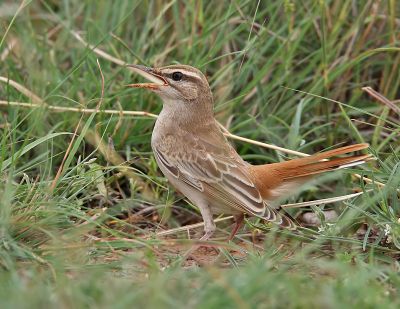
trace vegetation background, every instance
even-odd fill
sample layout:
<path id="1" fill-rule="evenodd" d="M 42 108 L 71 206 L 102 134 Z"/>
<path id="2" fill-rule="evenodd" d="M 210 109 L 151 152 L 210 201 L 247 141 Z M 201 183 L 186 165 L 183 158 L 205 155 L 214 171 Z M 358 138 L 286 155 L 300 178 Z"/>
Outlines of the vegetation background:
<path id="1" fill-rule="evenodd" d="M 395 0 L 331 1 L 239 1 L 25 0 L 21 1 L 1 0 L 0 8 L 0 308 L 61 307 L 117 308 L 134 307 L 297 307 L 399 307 L 400 206 L 398 189 L 400 180 L 399 134 L 400 62 L 400 2 Z M 176 63 L 190 64 L 207 73 L 214 94 L 217 119 L 233 133 L 243 137 L 306 153 L 312 153 L 355 142 L 368 142 L 376 160 L 361 167 L 327 175 L 308 185 L 288 202 L 300 202 L 360 192 L 365 194 L 341 202 L 289 210 L 294 217 L 310 211 L 322 222 L 319 226 L 307 226 L 294 234 L 255 220 L 248 220 L 245 228 L 230 244 L 226 240 L 232 221 L 221 218 L 218 236 L 189 260 L 181 259 L 202 229 L 180 227 L 201 222 L 198 211 L 169 186 L 158 170 L 150 148 L 150 139 L 154 118 L 161 108 L 160 100 L 152 93 L 123 87 L 137 80 L 123 63 L 137 63 L 154 66 Z M 255 163 L 279 161 L 296 156 L 245 142 L 234 142 L 244 159 Z M 326 222 L 323 210 L 333 209 L 337 215 L 331 222 Z M 362 87 L 371 87 L 377 93 L 368 94 Z M 355 177 L 356 172 L 371 181 Z"/>

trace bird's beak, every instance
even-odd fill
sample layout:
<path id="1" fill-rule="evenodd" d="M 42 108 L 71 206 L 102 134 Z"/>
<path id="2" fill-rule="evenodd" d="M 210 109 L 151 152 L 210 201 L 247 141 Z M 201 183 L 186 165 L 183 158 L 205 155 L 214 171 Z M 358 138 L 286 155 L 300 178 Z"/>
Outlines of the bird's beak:
<path id="1" fill-rule="evenodd" d="M 126 85 L 127 87 L 136 88 L 145 88 L 149 89 L 154 90 L 160 89 L 161 86 L 168 86 L 168 84 L 167 80 L 158 73 L 156 72 L 158 71 L 152 68 L 139 65 L 127 65 L 128 68 L 136 73 L 137 73 L 148 80 L 152 82 L 150 83 L 144 83 L 130 84 Z"/>

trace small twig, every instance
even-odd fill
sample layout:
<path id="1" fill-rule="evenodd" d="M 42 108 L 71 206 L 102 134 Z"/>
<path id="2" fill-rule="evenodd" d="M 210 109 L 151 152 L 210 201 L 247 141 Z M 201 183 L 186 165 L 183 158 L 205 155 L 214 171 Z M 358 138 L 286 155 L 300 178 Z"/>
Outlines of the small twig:
<path id="1" fill-rule="evenodd" d="M 284 148 L 274 145 L 261 142 L 242 137 L 236 135 L 229 132 L 222 124 L 218 123 L 224 134 L 226 136 L 232 139 L 233 139 L 249 143 L 259 146 L 279 151 L 289 154 L 305 157 L 310 156 L 310 155 L 300 152 Z"/>
<path id="2" fill-rule="evenodd" d="M 363 194 L 365 192 L 357 192 L 359 193 L 355 193 L 336 197 L 322 199 L 305 202 L 287 204 L 283 205 L 280 206 L 283 208 L 296 208 L 307 207 L 317 205 L 332 203 L 347 200 L 349 199 Z"/>
<path id="3" fill-rule="evenodd" d="M 47 105 L 46 106 L 47 109 L 56 112 L 74 112 L 88 114 L 98 113 L 109 114 L 117 114 L 127 116 L 146 116 L 154 118 L 157 118 L 158 115 L 143 111 L 131 111 L 109 110 L 103 110 L 84 108 L 67 107 Z M 41 105 L 32 103 L 24 102 L 11 102 L 3 100 L 0 100 L 0 105 L 7 106 L 17 106 L 27 108 L 32 108 L 41 107 Z"/>
<path id="4" fill-rule="evenodd" d="M 203 227 L 204 226 L 204 222 L 200 222 L 200 223 L 193 224 L 180 227 L 156 233 L 157 236 L 162 236 L 174 234 L 181 231 L 188 231 L 199 227 Z M 218 218 L 213 221 L 216 223 L 228 220 L 233 219 L 233 216 L 227 216 L 229 217 Z"/>

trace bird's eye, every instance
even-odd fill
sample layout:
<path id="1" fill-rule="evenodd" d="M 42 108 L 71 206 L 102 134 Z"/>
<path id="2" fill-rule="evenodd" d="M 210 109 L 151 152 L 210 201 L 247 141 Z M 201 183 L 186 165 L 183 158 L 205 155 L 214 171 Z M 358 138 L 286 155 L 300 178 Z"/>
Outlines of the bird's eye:
<path id="1" fill-rule="evenodd" d="M 174 72 L 172 75 L 172 79 L 175 81 L 179 81 L 182 80 L 183 76 L 183 74 L 181 72 L 177 71 L 178 72 Z"/>

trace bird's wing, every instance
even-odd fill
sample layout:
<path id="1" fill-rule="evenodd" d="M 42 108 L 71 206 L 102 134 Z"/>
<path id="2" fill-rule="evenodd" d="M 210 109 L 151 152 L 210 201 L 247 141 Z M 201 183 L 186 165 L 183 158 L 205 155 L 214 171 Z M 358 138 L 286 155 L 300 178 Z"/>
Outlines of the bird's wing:
<path id="1" fill-rule="evenodd" d="M 286 225 L 283 218 L 272 208 L 265 203 L 259 191 L 249 175 L 247 163 L 243 161 L 233 148 L 226 140 L 223 135 L 222 138 L 207 134 L 202 136 L 198 134 L 195 135 L 188 132 L 180 133 L 185 135 L 181 136 L 174 134 L 166 135 L 157 145 L 153 145 L 153 150 L 159 163 L 163 165 L 173 176 L 209 196 L 216 204 L 220 204 L 238 209 L 242 212 L 251 214 L 276 223 Z"/>

